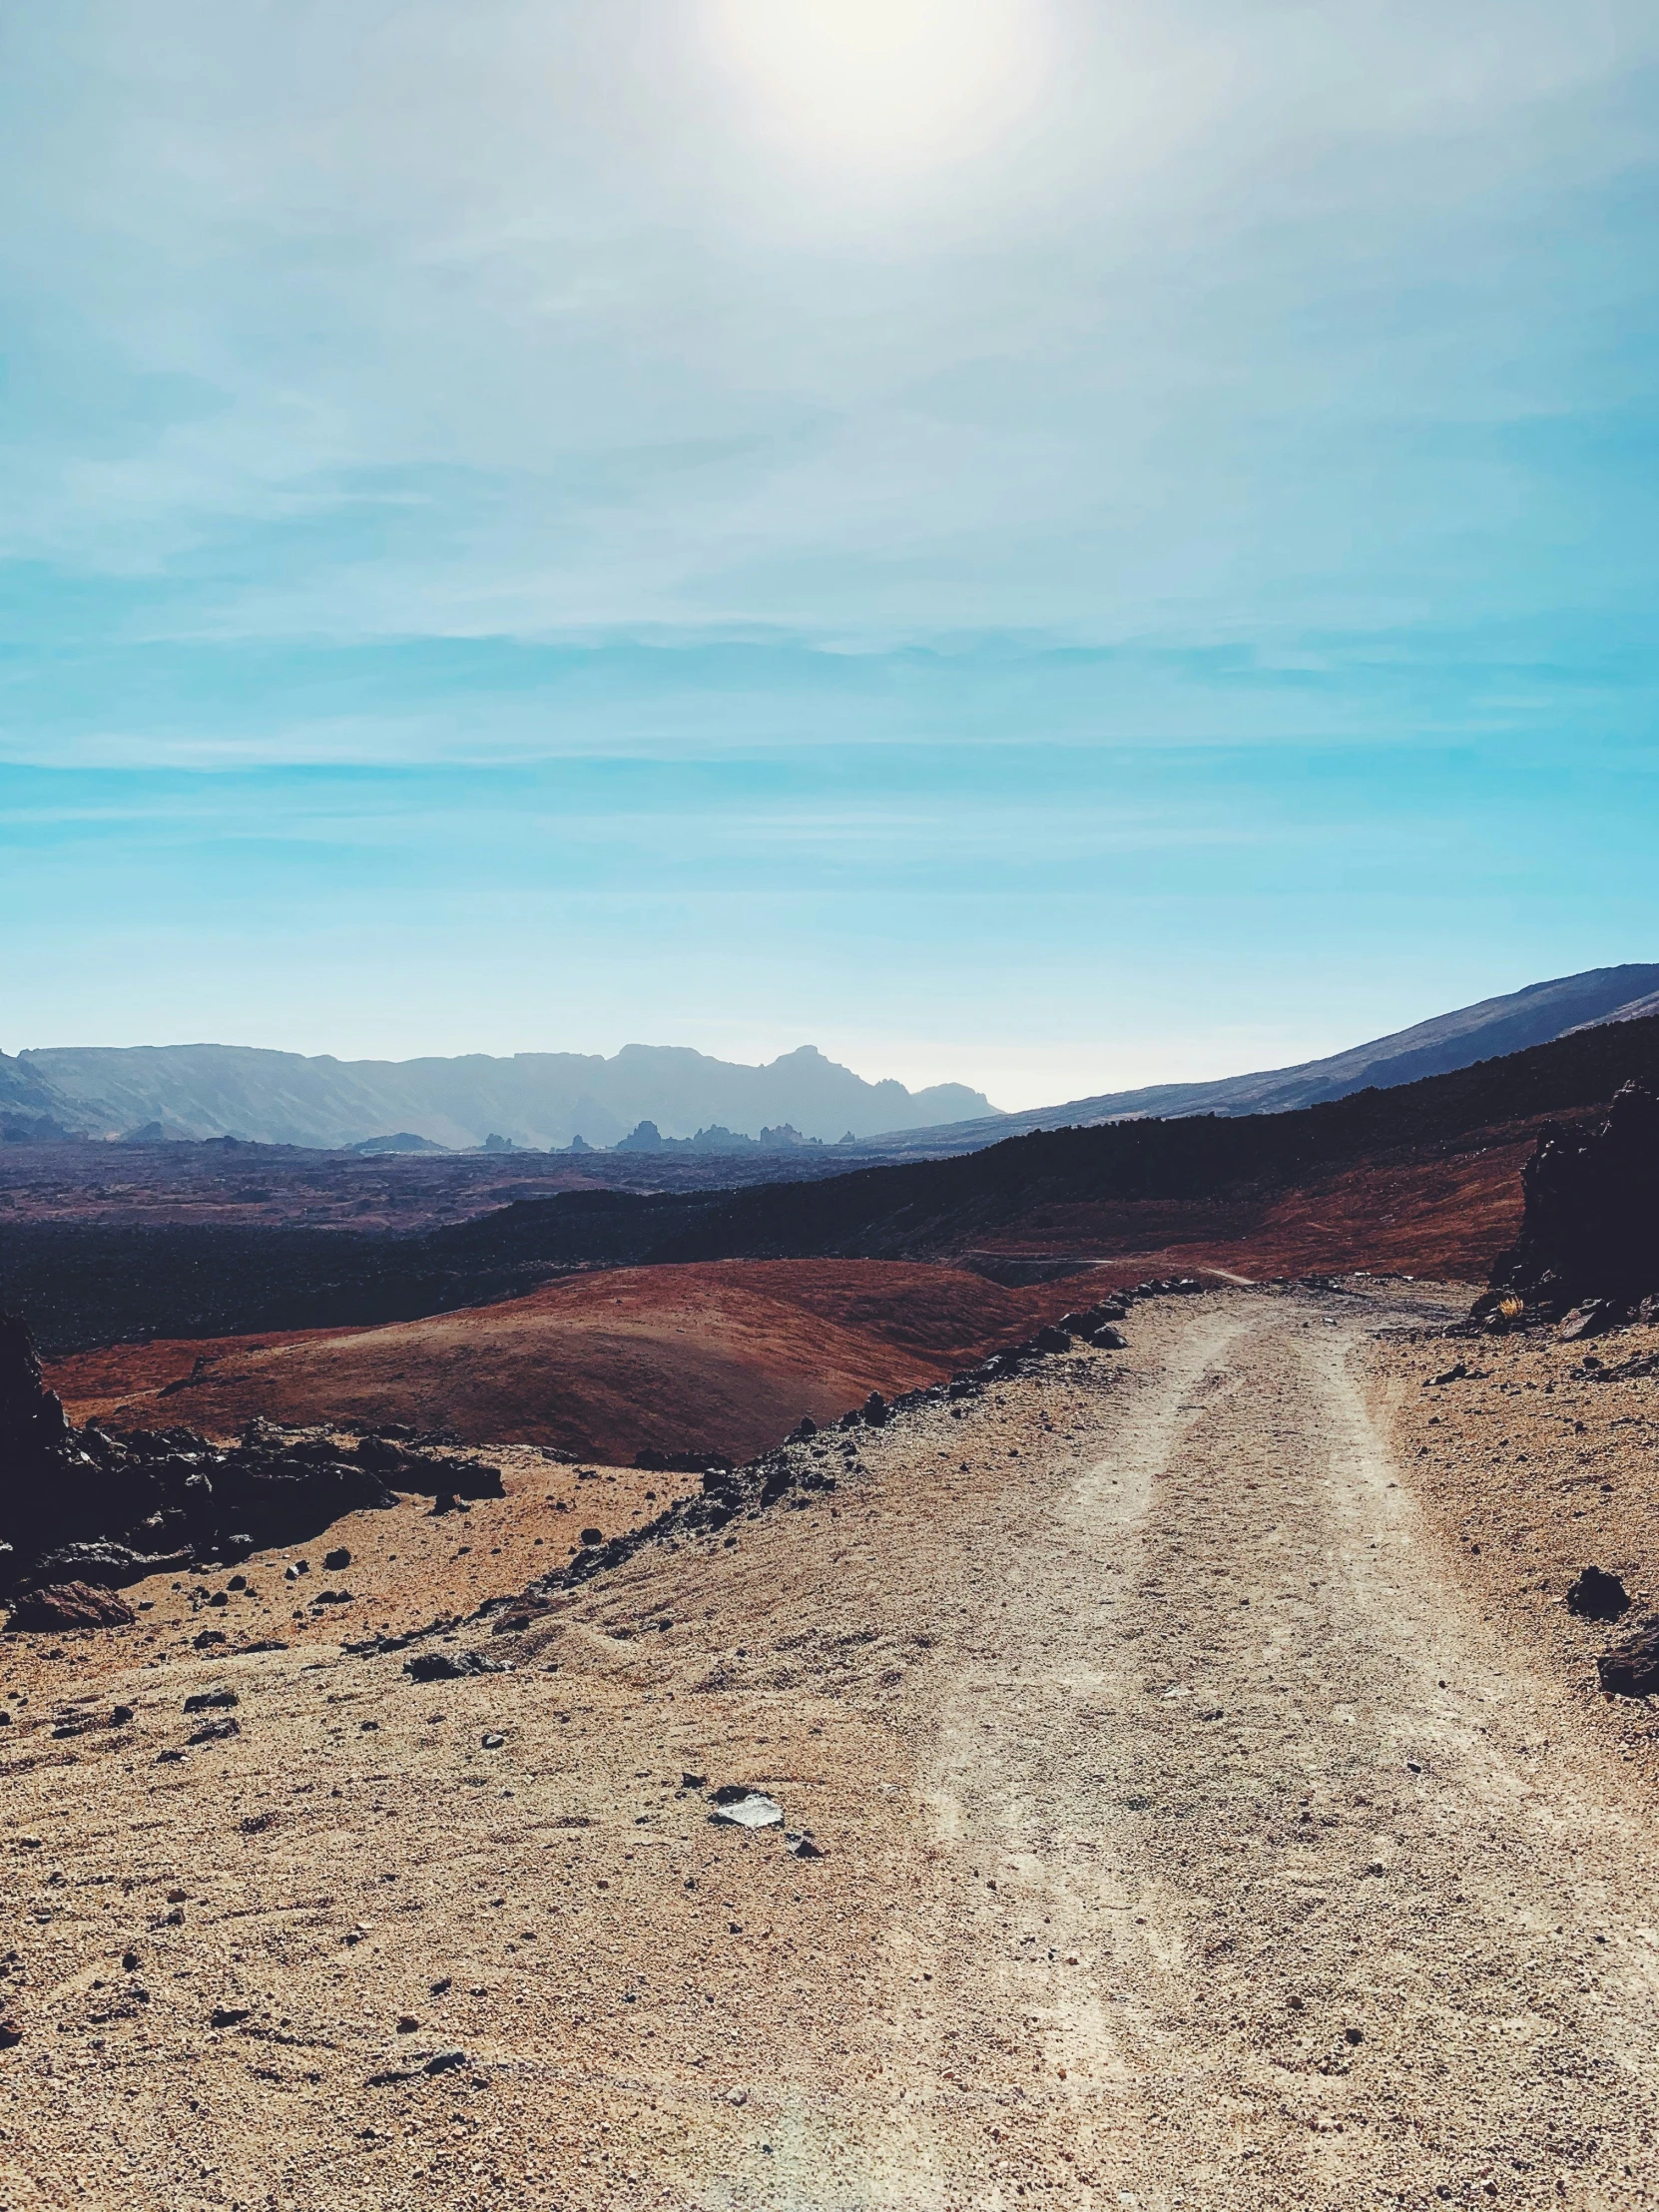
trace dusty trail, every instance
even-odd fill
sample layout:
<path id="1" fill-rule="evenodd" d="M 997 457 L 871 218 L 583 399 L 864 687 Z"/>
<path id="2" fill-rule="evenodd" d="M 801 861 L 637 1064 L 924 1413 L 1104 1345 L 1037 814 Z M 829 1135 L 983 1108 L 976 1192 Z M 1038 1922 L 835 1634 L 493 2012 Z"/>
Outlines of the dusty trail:
<path id="1" fill-rule="evenodd" d="M 1195 1313 L 1096 1458 L 1015 1528 L 992 1522 L 966 1576 L 1009 1599 L 943 1699 L 934 1801 L 942 1847 L 931 1913 L 936 1965 L 909 2028 L 937 2085 L 912 2133 L 919 2179 L 892 2201 L 998 2206 L 1045 2185 L 1102 2203 L 1218 2205 L 1648 2201 L 1659 2064 L 1652 1829 L 1561 1733 L 1564 1720 L 1444 1583 L 1351 1375 L 1349 1327 L 1307 1304 L 1254 1298 Z"/>

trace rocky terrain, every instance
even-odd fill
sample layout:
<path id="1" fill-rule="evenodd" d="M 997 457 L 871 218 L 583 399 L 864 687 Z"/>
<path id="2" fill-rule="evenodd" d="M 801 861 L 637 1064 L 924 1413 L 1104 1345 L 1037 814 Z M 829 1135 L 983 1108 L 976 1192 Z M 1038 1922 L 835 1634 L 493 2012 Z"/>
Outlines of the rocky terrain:
<path id="1" fill-rule="evenodd" d="M 502 1496 L 437 1516 L 426 1498 L 350 1513 L 319 1541 L 130 1585 L 134 1625 L 7 1639 L 1 1845 L 13 1868 L 0 2117 L 4 2201 L 23 2212 L 63 2202 L 170 2207 L 1011 2205 L 1638 2204 L 1648 2201 L 1659 2088 L 1651 1951 L 1656 1751 L 1642 1704 L 1600 1696 L 1594 1660 L 1628 1625 L 1580 1618 L 1566 1600 L 1586 1563 L 1622 1575 L 1637 1613 L 1651 1595 L 1653 1330 L 1608 1335 L 1590 1354 L 1547 1337 L 1447 1338 L 1470 1294 L 1359 1280 L 1131 1303 L 1117 1350 L 1070 1338 L 806 1435 L 731 1478 L 645 1476 L 502 1450 Z"/>

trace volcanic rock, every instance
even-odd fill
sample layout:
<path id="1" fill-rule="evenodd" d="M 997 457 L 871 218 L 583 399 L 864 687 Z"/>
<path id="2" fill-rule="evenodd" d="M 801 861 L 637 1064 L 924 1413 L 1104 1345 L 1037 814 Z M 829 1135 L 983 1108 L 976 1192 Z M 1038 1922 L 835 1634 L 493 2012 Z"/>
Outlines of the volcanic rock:
<path id="1" fill-rule="evenodd" d="M 1565 1602 L 1569 1611 L 1582 1618 L 1604 1621 L 1617 1620 L 1630 1608 L 1631 1600 L 1620 1578 L 1592 1564 L 1582 1569 L 1565 1593 Z"/>
<path id="2" fill-rule="evenodd" d="M 1505 1292 L 1517 1293 L 1549 1318 L 1595 1302 L 1610 1302 L 1624 1313 L 1659 1290 L 1659 1096 L 1643 1085 L 1629 1081 L 1614 1096 L 1604 1123 L 1585 1131 L 1546 1126 L 1522 1175 L 1524 1210 L 1519 1241 L 1494 1269 L 1491 1288 L 1476 1304 L 1475 1319 L 1497 1306 Z"/>
<path id="3" fill-rule="evenodd" d="M 1596 1662 L 1600 1686 L 1605 1694 L 1631 1697 L 1647 1697 L 1659 1691 L 1659 1621 L 1649 1621 L 1629 1640 L 1599 1656 Z"/>
<path id="4" fill-rule="evenodd" d="M 70 1581 L 40 1586 L 15 1601 L 8 1625 L 13 1630 L 46 1631 L 131 1625 L 137 1618 L 134 1610 L 108 1587 L 80 1581 Z"/>

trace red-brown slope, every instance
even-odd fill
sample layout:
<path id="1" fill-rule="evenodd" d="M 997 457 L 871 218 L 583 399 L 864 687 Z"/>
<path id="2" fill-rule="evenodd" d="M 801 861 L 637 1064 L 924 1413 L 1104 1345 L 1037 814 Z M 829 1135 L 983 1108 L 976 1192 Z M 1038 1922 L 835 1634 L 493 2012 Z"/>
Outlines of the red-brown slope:
<path id="1" fill-rule="evenodd" d="M 369 1330 L 112 1349 L 58 1361 L 49 1374 L 78 1420 L 93 1412 L 156 1425 L 179 1421 L 210 1433 L 230 1433 L 255 1413 L 286 1421 L 355 1420 L 449 1427 L 475 1441 L 543 1443 L 618 1462 L 644 1449 L 707 1448 L 746 1458 L 778 1441 L 804 1412 L 831 1419 L 875 1388 L 889 1395 L 933 1381 L 996 1345 L 1016 1339 L 1076 1299 L 1075 1283 L 1012 1291 L 963 1271 L 897 1262 L 724 1262 L 583 1274 L 512 1302 Z"/>
<path id="2" fill-rule="evenodd" d="M 1103 1263 L 1112 1281 L 1212 1268 L 1257 1278 L 1366 1269 L 1471 1282 L 1485 1281 L 1495 1257 L 1515 1240 L 1521 1217 L 1520 1170 L 1536 1139 L 1531 1128 L 1492 1132 L 1489 1143 L 1449 1155 L 1404 1158 L 1347 1169 L 1268 1196 L 1218 1200 L 1059 1204 L 1036 1208 L 975 1248 L 987 1256 L 1086 1257 Z"/>

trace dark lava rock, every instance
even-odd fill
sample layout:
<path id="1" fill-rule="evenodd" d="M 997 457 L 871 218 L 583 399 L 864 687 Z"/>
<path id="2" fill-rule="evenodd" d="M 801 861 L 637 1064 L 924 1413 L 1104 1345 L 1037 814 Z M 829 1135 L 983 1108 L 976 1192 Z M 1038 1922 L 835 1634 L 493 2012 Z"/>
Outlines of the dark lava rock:
<path id="1" fill-rule="evenodd" d="M 187 1742 L 192 1745 L 231 1739 L 241 1735 L 240 1723 L 233 1717 L 225 1716 L 207 1723 L 188 1737 Z"/>
<path id="2" fill-rule="evenodd" d="M 111 1540 L 66 1544 L 40 1557 L 34 1571 L 44 1581 L 72 1580 L 114 1587 L 127 1585 L 156 1573 L 182 1571 L 191 1564 L 192 1553 L 182 1550 L 157 1554 L 145 1553 Z"/>
<path id="3" fill-rule="evenodd" d="M 10 1614 L 9 1627 L 14 1630 L 47 1632 L 73 1628 L 93 1628 L 131 1625 L 136 1619 L 135 1611 L 111 1589 L 86 1582 L 72 1581 L 42 1585 L 17 1599 Z"/>
<path id="4" fill-rule="evenodd" d="M 872 1389 L 868 1395 L 861 1410 L 861 1417 L 866 1424 L 873 1426 L 885 1425 L 890 1416 L 889 1409 L 880 1392 Z"/>
<path id="5" fill-rule="evenodd" d="M 1095 1349 L 1118 1351 L 1127 1349 L 1127 1340 L 1119 1329 L 1106 1324 L 1090 1334 L 1088 1341 Z"/>
<path id="6" fill-rule="evenodd" d="M 222 2029 L 240 2024 L 253 2016 L 252 2008 L 233 2007 L 221 2005 L 216 2007 L 211 2016 L 211 2025 L 215 2028 Z"/>
<path id="7" fill-rule="evenodd" d="M 31 1338 L 20 1319 L 0 1315 L 0 1579 L 14 1589 L 35 1585 L 120 1586 L 147 1574 L 313 1534 L 348 1511 L 395 1504 L 394 1495 L 377 1476 L 323 1439 L 290 1436 L 264 1423 L 253 1424 L 238 1445 L 223 1449 L 182 1426 L 115 1436 L 94 1423 L 75 1431 L 44 1384 Z"/>
<path id="8" fill-rule="evenodd" d="M 348 1548 L 341 1546 L 332 1549 L 325 1553 L 322 1564 L 325 1571 L 338 1571 L 347 1568 L 351 1563 L 351 1554 Z"/>
<path id="9" fill-rule="evenodd" d="M 603 1531 L 596 1527 L 584 1527 L 580 1533 L 580 1541 L 583 1546 L 596 1546 L 604 1542 Z"/>
<path id="10" fill-rule="evenodd" d="M 1585 1566 L 1564 1594 L 1568 1610 L 1579 1617 L 1600 1621 L 1619 1620 L 1628 1610 L 1632 1601 L 1620 1578 L 1593 1565 Z"/>
<path id="11" fill-rule="evenodd" d="M 1494 1268 L 1491 1288 L 1474 1307 L 1474 1319 L 1495 1308 L 1505 1293 L 1518 1293 L 1546 1316 L 1561 1316 L 1596 1300 L 1628 1311 L 1659 1291 L 1659 1096 L 1642 1084 L 1629 1082 L 1614 1096 L 1604 1123 L 1583 1131 L 1546 1125 L 1522 1174 L 1524 1206 L 1519 1242 Z"/>
<path id="12" fill-rule="evenodd" d="M 496 1673 L 505 1671 L 501 1662 L 475 1650 L 455 1653 L 433 1651 L 418 1654 L 405 1662 L 404 1671 L 413 1682 L 422 1683 Z"/>
<path id="13" fill-rule="evenodd" d="M 240 1704 L 240 1695 L 232 1689 L 221 1689 L 189 1695 L 184 1702 L 183 1709 L 186 1714 L 215 1710 L 227 1710 L 237 1708 Z"/>
<path id="14" fill-rule="evenodd" d="M 15 2047 L 24 2039 L 24 2030 L 15 2018 L 0 2019 L 0 2049 Z"/>
<path id="15" fill-rule="evenodd" d="M 1623 1309 L 1613 1302 L 1605 1300 L 1590 1300 L 1575 1308 L 1563 1317 L 1558 1333 L 1562 1342 L 1580 1342 L 1600 1335 L 1616 1325 L 1623 1315 Z"/>
<path id="16" fill-rule="evenodd" d="M 379 1434 L 361 1437 L 355 1449 L 358 1463 L 398 1489 L 439 1497 L 498 1498 L 505 1496 L 500 1467 L 478 1460 L 447 1457 L 426 1448 L 402 1446 Z"/>
<path id="17" fill-rule="evenodd" d="M 1036 1350 L 1046 1355 L 1054 1355 L 1072 1350 L 1073 1338 L 1065 1329 L 1052 1326 L 1045 1326 L 1037 1332 L 1033 1342 Z"/>
<path id="18" fill-rule="evenodd" d="M 1605 1694 L 1632 1697 L 1646 1697 L 1659 1692 L 1659 1622 L 1650 1621 L 1631 1639 L 1599 1656 L 1596 1662 L 1600 1686 Z"/>

